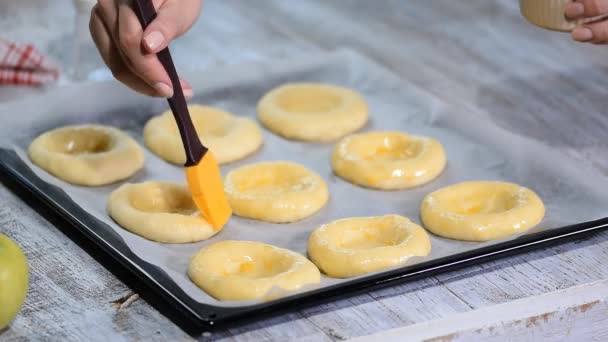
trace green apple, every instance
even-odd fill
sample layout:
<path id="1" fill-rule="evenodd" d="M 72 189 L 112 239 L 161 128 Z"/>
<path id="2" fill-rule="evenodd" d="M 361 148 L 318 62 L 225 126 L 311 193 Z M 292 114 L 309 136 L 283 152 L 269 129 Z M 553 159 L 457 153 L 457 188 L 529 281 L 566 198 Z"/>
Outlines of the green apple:
<path id="1" fill-rule="evenodd" d="M 28 267 L 26 258 L 19 246 L 6 236 L 0 233 L 0 329 L 6 327 L 11 320 L 17 315 L 25 299 L 28 285 Z"/>

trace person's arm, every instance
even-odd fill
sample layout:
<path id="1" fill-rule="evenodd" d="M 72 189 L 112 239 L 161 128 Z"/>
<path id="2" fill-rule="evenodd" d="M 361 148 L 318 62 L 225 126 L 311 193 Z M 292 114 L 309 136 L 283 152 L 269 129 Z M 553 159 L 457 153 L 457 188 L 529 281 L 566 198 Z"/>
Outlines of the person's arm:
<path id="1" fill-rule="evenodd" d="M 199 15 L 201 7 L 201 0 L 153 0 L 157 13 L 157 17 L 144 32 L 128 0 L 98 0 L 92 11 L 89 25 L 92 37 L 105 63 L 110 69 L 115 78 L 136 91 L 152 96 L 170 97 L 174 94 L 170 79 L 157 58 L 155 53 L 166 47 L 172 40 L 186 32 L 195 22 Z M 192 87 L 186 82 L 181 80 L 184 95 L 188 97 L 192 96 Z"/>
<path id="2" fill-rule="evenodd" d="M 576 0 L 566 6 L 565 13 L 568 18 L 575 19 L 579 19 L 590 18 L 603 15 L 608 14 L 608 0 Z M 580 25 L 572 31 L 572 38 L 577 41 L 584 42 L 589 42 L 595 44 L 608 44 L 608 19 L 603 20 L 587 24 Z"/>

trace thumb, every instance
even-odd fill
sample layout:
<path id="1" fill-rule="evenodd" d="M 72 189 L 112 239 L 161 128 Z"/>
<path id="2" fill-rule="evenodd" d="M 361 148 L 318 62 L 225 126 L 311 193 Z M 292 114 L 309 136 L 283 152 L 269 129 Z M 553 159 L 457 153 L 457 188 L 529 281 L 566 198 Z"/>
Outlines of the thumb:
<path id="1" fill-rule="evenodd" d="M 157 9 L 157 16 L 144 31 L 143 36 L 143 44 L 147 51 L 151 53 L 155 53 L 163 49 L 174 39 L 189 30 L 196 21 L 200 13 L 201 5 L 201 0 L 165 0 Z"/>

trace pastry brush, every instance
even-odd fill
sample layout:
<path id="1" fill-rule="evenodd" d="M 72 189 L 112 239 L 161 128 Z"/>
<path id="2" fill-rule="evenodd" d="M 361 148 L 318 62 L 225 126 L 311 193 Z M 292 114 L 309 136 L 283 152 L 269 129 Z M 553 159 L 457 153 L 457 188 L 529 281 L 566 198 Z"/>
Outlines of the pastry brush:
<path id="1" fill-rule="evenodd" d="M 186 156 L 185 171 L 188 185 L 194 200 L 203 217 L 216 229 L 223 227 L 230 218 L 232 211 L 225 194 L 218 164 L 212 152 L 201 143 L 191 119 L 177 72 L 168 47 L 157 53 L 158 58 L 170 77 L 174 91 L 173 97 L 169 98 L 168 102 L 176 121 L 184 147 Z M 135 11 L 144 30 L 157 15 L 151 0 L 135 0 Z"/>

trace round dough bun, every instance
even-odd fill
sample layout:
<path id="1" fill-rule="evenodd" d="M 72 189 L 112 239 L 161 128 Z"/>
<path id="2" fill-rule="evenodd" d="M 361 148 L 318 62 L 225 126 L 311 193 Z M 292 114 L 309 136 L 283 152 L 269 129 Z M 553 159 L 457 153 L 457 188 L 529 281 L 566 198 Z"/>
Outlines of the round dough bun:
<path id="1" fill-rule="evenodd" d="M 348 181 L 365 187 L 384 190 L 391 190 L 412 188 L 429 182 L 439 176 L 445 167 L 446 163 L 446 155 L 440 142 L 431 138 L 411 135 L 399 132 L 387 131 L 376 131 L 347 136 L 338 143 L 334 149 L 332 157 L 332 168 L 337 175 Z"/>
<path id="2" fill-rule="evenodd" d="M 421 208 L 421 217 L 425 228 L 437 235 L 452 239 L 472 241 L 487 241 L 502 238 L 528 230 L 541 222 L 545 211 L 543 202 L 536 193 L 529 189 L 516 184 L 496 181 L 477 181 L 460 183 L 443 188 L 427 195 L 423 200 Z"/>
<path id="3" fill-rule="evenodd" d="M 202 143 L 212 151 L 218 163 L 223 164 L 239 160 L 255 152 L 262 145 L 262 133 L 257 123 L 249 118 L 239 117 L 216 108 L 199 105 L 189 105 L 188 107 L 193 123 Z M 177 125 L 171 111 L 167 111 L 150 119 L 145 125 L 143 135 L 145 144 L 154 154 L 171 163 L 183 165 L 186 160 L 184 148 Z"/>
<path id="4" fill-rule="evenodd" d="M 376 217 L 361 217 L 342 219 L 323 225 L 315 230 L 310 236 L 308 244 L 308 255 L 321 271 L 331 277 L 346 278 L 382 270 L 386 268 L 405 264 L 411 256 L 426 256 L 432 251 L 429 237 L 425 230 L 405 217 L 397 215 L 389 215 Z"/>
<path id="5" fill-rule="evenodd" d="M 238 301 L 243 300 L 252 300 L 260 298 L 271 299 L 284 295 L 286 291 L 295 291 L 306 285 L 320 283 L 320 273 L 316 266 L 303 256 L 295 252 L 259 242 L 241 241 L 232 241 L 228 240 L 218 242 L 203 248 L 191 258 L 188 274 L 192 281 L 199 287 L 212 296 L 220 300 Z"/>
<path id="6" fill-rule="evenodd" d="M 44 133 L 33 140 L 28 149 L 29 156 L 33 163 L 55 176 L 72 184 L 88 186 L 97 186 L 104 185 L 128 178 L 142 168 L 144 164 L 144 154 L 142 149 L 135 140 L 123 132 L 113 127 L 92 124 L 90 125 L 77 125 L 61 127 Z"/>
<path id="7" fill-rule="evenodd" d="M 125 229 L 146 239 L 164 243 L 189 243 L 208 239 L 219 231 L 214 229 L 200 214 L 191 196 L 189 189 L 185 185 L 167 182 L 158 182 L 150 181 L 136 184 L 125 184 L 111 193 L 107 204 L 109 214 L 115 222 Z"/>
<path id="8" fill-rule="evenodd" d="M 367 105 L 361 95 L 354 91 L 346 88 L 330 85 L 314 83 L 292 83 L 280 86 L 265 94 L 259 102 L 257 108 L 258 116 L 263 125 L 277 134 L 289 139 L 297 140 L 323 142 L 332 141 L 357 130 L 364 126 L 368 119 L 368 110 Z"/>
<path id="9" fill-rule="evenodd" d="M 226 175 L 224 183 L 227 196 L 234 213 L 239 216 L 270 222 L 283 223 L 298 221 L 312 215 L 321 209 L 327 202 L 329 196 L 327 186 L 321 177 L 312 171 L 296 163 L 281 161 L 275 162 L 265 162 L 248 165 L 233 170 Z"/>

